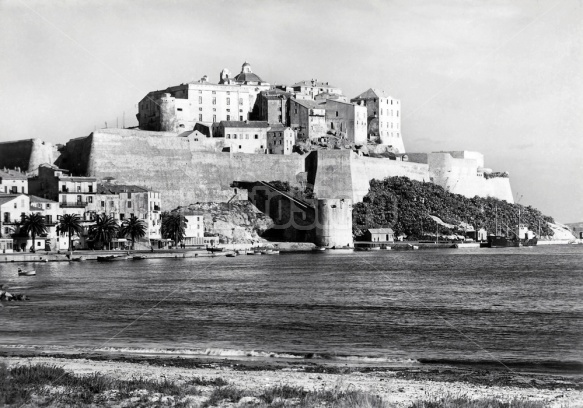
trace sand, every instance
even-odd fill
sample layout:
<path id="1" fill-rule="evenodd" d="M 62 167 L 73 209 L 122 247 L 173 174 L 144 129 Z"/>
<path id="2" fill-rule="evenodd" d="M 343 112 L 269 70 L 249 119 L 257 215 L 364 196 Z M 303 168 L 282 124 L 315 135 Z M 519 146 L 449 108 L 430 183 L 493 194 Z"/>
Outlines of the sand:
<path id="1" fill-rule="evenodd" d="M 503 401 L 509 401 L 516 398 L 545 401 L 551 407 L 572 408 L 583 407 L 583 380 L 580 374 L 565 377 L 547 374 L 517 375 L 506 372 L 474 371 L 465 369 L 442 367 L 413 367 L 384 369 L 365 367 L 346 367 L 322 366 L 318 364 L 245 362 L 226 360 L 119 357 L 108 358 L 103 356 L 83 358 L 73 356 L 57 357 L 35 356 L 7 356 L 3 359 L 8 365 L 35 364 L 42 363 L 60 366 L 79 375 L 99 373 L 120 379 L 138 378 L 153 379 L 166 379 L 179 383 L 195 377 L 211 379 L 220 377 L 235 387 L 259 393 L 262 389 L 283 384 L 303 387 L 308 390 L 327 389 L 352 389 L 372 392 L 397 407 L 407 407 L 414 401 L 447 394 L 475 397 L 495 397 Z M 212 391 L 212 387 L 205 387 L 203 395 L 191 397 L 192 406 L 199 406 Z"/>

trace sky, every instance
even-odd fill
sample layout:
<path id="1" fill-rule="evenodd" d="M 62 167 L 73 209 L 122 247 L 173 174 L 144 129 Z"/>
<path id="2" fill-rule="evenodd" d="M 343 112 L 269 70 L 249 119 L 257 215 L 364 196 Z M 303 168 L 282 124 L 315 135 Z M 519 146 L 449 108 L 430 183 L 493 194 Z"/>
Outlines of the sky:
<path id="1" fill-rule="evenodd" d="M 516 201 L 533 206 L 561 222 L 583 222 L 583 0 L 427 0 L 347 1 L 343 0 L 131 1 L 0 0 L 0 141 L 38 138 L 54 143 L 66 143 L 69 139 L 85 136 L 98 127 L 136 126 L 137 103 L 150 91 L 198 79 L 205 75 L 216 82 L 223 67 L 237 74 L 245 60 L 262 79 L 272 84 L 289 84 L 314 78 L 338 86 L 350 98 L 374 86 L 401 100 L 403 138 L 408 152 L 459 150 L 479 151 L 485 155 L 486 167 L 509 172 Z"/>

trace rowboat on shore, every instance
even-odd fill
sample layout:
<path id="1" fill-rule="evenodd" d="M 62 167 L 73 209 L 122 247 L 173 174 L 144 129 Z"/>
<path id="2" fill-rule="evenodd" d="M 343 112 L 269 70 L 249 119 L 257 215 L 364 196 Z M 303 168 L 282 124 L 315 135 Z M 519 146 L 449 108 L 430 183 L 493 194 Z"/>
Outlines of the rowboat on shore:
<path id="1" fill-rule="evenodd" d="M 26 271 L 19 268 L 18 271 L 18 275 L 21 276 L 34 276 L 36 275 L 36 271 L 34 270 L 30 270 Z"/>

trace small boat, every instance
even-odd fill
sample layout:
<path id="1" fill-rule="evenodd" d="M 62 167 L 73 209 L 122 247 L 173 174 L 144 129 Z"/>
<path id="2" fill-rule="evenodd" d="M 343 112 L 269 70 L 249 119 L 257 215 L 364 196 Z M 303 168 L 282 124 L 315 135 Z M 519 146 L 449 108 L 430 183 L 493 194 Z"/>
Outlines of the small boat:
<path id="1" fill-rule="evenodd" d="M 419 246 L 418 245 L 414 245 L 408 244 L 406 248 L 406 249 L 411 250 L 418 250 L 419 248 Z"/>
<path id="2" fill-rule="evenodd" d="M 120 258 L 119 256 L 115 255 L 107 255 L 103 256 L 98 256 L 97 259 L 98 262 L 110 262 L 114 261 L 118 258 Z"/>
<path id="3" fill-rule="evenodd" d="M 71 258 L 71 261 L 78 262 L 84 261 L 86 259 L 82 256 L 78 257 Z"/>
<path id="4" fill-rule="evenodd" d="M 132 259 L 135 260 L 140 260 L 147 259 L 147 256 L 139 255 L 134 255 Z"/>
<path id="5" fill-rule="evenodd" d="M 326 248 L 324 247 L 315 247 L 311 250 L 314 252 L 322 252 L 326 251 Z"/>
<path id="6" fill-rule="evenodd" d="M 206 247 L 206 250 L 212 253 L 216 252 L 220 252 L 224 251 L 224 248 L 222 247 Z"/>
<path id="7" fill-rule="evenodd" d="M 227 252 L 226 257 L 235 257 L 238 255 L 235 253 L 228 253 Z"/>
<path id="8" fill-rule="evenodd" d="M 333 248 L 328 248 L 327 253 L 328 254 L 349 254 L 354 252 L 354 248 L 348 247 L 331 247 Z"/>
<path id="9" fill-rule="evenodd" d="M 30 270 L 26 271 L 19 268 L 18 271 L 18 275 L 21 276 L 34 276 L 36 275 L 36 271 L 34 270 Z"/>
<path id="10" fill-rule="evenodd" d="M 260 255 L 260 252 L 258 253 L 254 251 L 250 250 L 252 251 L 248 251 L 247 250 L 246 255 Z"/>

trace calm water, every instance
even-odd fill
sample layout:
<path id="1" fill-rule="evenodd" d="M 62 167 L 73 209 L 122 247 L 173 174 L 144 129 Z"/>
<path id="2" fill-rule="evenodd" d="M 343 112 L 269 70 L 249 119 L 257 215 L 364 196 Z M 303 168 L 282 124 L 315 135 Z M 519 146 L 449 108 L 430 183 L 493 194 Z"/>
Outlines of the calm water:
<path id="1" fill-rule="evenodd" d="M 0 264 L 0 283 L 8 284 L 10 292 L 29 294 L 31 302 L 5 303 L 0 309 L 0 345 L 27 345 L 59 350 L 112 349 L 223 355 L 268 355 L 301 356 L 312 353 L 323 358 L 387 362 L 426 359 L 448 359 L 456 361 L 490 361 L 498 359 L 507 363 L 560 362 L 583 362 L 583 245 L 548 247 L 468 250 L 386 251 L 347 255 L 305 254 L 128 261 L 105 263 L 36 263 L 37 277 L 16 277 L 17 264 Z"/>

